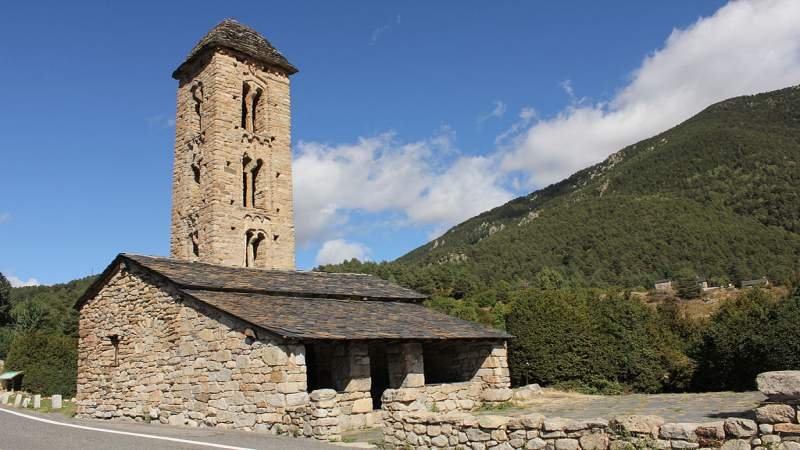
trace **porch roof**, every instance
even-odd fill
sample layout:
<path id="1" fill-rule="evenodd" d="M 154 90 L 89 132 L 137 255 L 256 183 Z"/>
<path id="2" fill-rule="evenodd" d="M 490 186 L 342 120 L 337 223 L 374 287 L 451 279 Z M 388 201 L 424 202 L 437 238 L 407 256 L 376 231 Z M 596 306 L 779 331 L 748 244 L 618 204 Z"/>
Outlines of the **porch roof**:
<path id="1" fill-rule="evenodd" d="M 295 338 L 303 340 L 429 340 L 460 339 L 506 339 L 512 337 L 506 333 L 446 315 L 415 303 L 340 299 L 292 297 L 247 293 L 194 290 L 182 290 L 186 295 L 237 317 L 286 338 Z"/>

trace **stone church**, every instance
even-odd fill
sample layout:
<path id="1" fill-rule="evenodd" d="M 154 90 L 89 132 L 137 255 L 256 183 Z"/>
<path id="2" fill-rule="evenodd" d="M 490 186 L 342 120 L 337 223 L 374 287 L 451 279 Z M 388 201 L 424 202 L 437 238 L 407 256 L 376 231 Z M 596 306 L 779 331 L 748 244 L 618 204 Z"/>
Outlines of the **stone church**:
<path id="1" fill-rule="evenodd" d="M 298 70 L 259 33 L 233 20 L 224 20 L 201 39 L 172 75 L 178 82 L 172 201 L 171 254 L 169 258 L 120 253 L 76 304 L 80 314 L 77 389 L 78 413 L 81 417 L 160 422 L 180 425 L 258 430 L 336 440 L 342 431 L 373 425 L 380 420 L 382 394 L 387 390 L 401 388 L 430 394 L 439 410 L 468 410 L 486 402 L 510 399 L 505 333 L 437 313 L 421 305 L 426 296 L 369 275 L 295 271 L 292 181 L 290 76 Z"/>

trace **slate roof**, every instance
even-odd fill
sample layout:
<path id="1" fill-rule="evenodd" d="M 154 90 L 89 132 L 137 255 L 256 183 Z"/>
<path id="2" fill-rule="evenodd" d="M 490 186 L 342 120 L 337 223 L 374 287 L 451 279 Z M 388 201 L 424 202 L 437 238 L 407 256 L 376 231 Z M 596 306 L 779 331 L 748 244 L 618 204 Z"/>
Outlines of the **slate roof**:
<path id="1" fill-rule="evenodd" d="M 240 293 L 191 290 L 183 290 L 187 295 L 270 331 L 283 337 L 314 340 L 365 340 L 380 339 L 403 340 L 419 340 L 509 338 L 507 334 L 437 312 L 418 304 L 388 301 L 350 300 L 318 298 L 302 298 Z"/>
<path id="2" fill-rule="evenodd" d="M 456 339 L 508 339 L 511 335 L 434 311 L 419 304 L 426 296 L 370 275 L 257 269 L 225 266 L 166 258 L 127 254 L 120 254 L 75 305 L 79 309 L 102 288 L 120 263 L 132 264 L 171 284 L 183 294 L 258 327 L 265 329 L 282 337 L 303 340 L 431 340 Z"/>
<path id="3" fill-rule="evenodd" d="M 173 78 L 178 79 L 191 61 L 205 50 L 222 47 L 232 49 L 245 54 L 269 65 L 281 67 L 291 75 L 298 71 L 271 43 L 255 30 L 232 19 L 225 19 L 209 31 L 195 46 L 190 52 L 186 59 L 173 73 Z"/>
<path id="4" fill-rule="evenodd" d="M 252 292 L 278 295 L 337 298 L 409 301 L 416 302 L 424 300 L 427 296 L 371 275 L 360 274 L 278 270 L 269 270 L 226 266 L 167 258 L 127 254 L 122 254 L 121 257 L 131 260 L 148 269 L 159 274 L 180 287 L 241 292 Z"/>

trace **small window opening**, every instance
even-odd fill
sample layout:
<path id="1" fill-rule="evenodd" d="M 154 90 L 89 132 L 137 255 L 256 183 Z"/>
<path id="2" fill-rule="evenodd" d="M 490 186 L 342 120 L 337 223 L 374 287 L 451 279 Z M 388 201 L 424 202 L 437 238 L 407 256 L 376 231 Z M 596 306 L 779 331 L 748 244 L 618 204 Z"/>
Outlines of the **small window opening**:
<path id="1" fill-rule="evenodd" d="M 251 175 L 249 172 L 252 159 L 245 155 L 242 160 L 242 203 L 244 207 L 248 207 L 251 202 L 249 198 L 252 194 L 250 192 L 250 182 L 249 180 Z"/>
<path id="2" fill-rule="evenodd" d="M 255 237 L 252 242 L 252 246 L 253 260 L 254 262 L 258 261 L 259 257 L 259 247 L 263 240 L 264 240 L 264 236 L 262 233 L 258 233 Z"/>
<path id="3" fill-rule="evenodd" d="M 261 168 L 264 162 L 259 158 L 254 165 L 251 174 L 250 178 L 251 182 L 251 193 L 250 198 L 251 202 L 250 206 L 256 207 L 256 202 L 255 198 L 257 190 L 257 179 Z"/>
<path id="4" fill-rule="evenodd" d="M 200 182 L 200 169 L 199 165 L 195 164 L 192 164 L 191 167 L 193 174 L 193 176 L 195 183 L 199 184 Z"/>
<path id="5" fill-rule="evenodd" d="M 192 251 L 193 256 L 198 257 L 199 257 L 199 238 L 198 233 L 197 231 L 193 231 L 190 235 L 190 239 Z"/>
<path id="6" fill-rule="evenodd" d="M 246 234 L 245 239 L 245 267 L 250 267 L 251 265 L 251 258 L 250 243 L 252 238 L 253 232 L 249 230 Z"/>
<path id="7" fill-rule="evenodd" d="M 203 92 L 203 88 L 202 83 L 198 83 L 191 89 L 192 96 L 194 103 L 194 109 L 197 123 L 197 127 L 198 131 L 202 130 L 202 114 Z"/>
<path id="8" fill-rule="evenodd" d="M 243 85 L 241 108 L 241 127 L 246 130 L 250 132 L 249 125 L 249 107 L 248 103 L 250 90 L 250 86 L 246 81 Z"/>
<path id="9" fill-rule="evenodd" d="M 109 338 L 114 350 L 113 361 L 113 365 L 118 367 L 119 363 L 118 359 L 119 353 L 119 347 L 120 339 L 118 335 L 110 335 Z"/>
<path id="10" fill-rule="evenodd" d="M 263 89 L 246 81 L 244 81 L 242 89 L 241 118 L 241 127 L 247 131 L 253 133 L 257 133 L 257 116 L 260 102 L 262 97 Z"/>
<path id="11" fill-rule="evenodd" d="M 252 96 L 251 113 L 251 131 L 254 133 L 258 132 L 257 125 L 258 124 L 257 119 L 258 106 L 262 95 L 262 89 L 256 88 Z"/>
<path id="12" fill-rule="evenodd" d="M 259 265 L 260 258 L 263 258 L 262 242 L 266 240 L 266 236 L 265 232 L 257 230 L 249 230 L 246 234 L 246 244 L 245 267 L 258 267 Z"/>

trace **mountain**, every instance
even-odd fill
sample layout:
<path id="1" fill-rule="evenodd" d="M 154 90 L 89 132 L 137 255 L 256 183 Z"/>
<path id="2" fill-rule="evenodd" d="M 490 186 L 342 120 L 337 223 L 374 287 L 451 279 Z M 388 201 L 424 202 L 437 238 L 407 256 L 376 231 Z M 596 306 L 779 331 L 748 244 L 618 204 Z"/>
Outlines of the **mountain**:
<path id="1" fill-rule="evenodd" d="M 800 86 L 757 95 L 733 98 L 713 105 L 678 126 L 616 152 L 601 163 L 578 172 L 564 180 L 483 213 L 452 228 L 437 239 L 414 250 L 391 263 L 371 265 L 352 262 L 321 268 L 325 270 L 356 270 L 372 272 L 426 286 L 419 278 L 434 278 L 434 288 L 448 288 L 445 272 L 480 283 L 526 283 L 544 268 L 554 269 L 576 284 L 591 286 L 649 286 L 656 279 L 690 270 L 702 277 L 734 280 L 765 276 L 780 281 L 794 277 L 800 266 Z"/>

